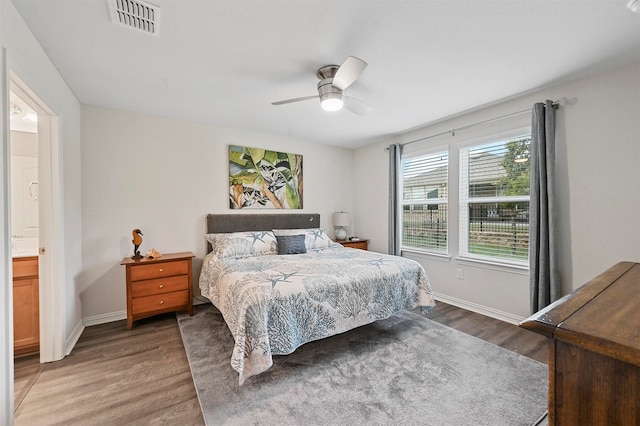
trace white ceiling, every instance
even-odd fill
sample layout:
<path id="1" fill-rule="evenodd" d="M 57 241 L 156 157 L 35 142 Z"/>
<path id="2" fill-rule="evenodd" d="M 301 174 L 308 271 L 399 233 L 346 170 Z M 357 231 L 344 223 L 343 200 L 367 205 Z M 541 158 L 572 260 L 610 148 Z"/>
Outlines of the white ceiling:
<path id="1" fill-rule="evenodd" d="M 111 23 L 108 0 L 11 0 L 81 103 L 157 115 L 219 126 L 251 130 L 344 147 L 356 147 L 470 109 L 588 73 L 640 59 L 640 16 L 626 8 L 627 0 L 470 0 L 380 1 L 348 0 L 151 0 L 161 11 L 159 38 Z M 346 93 L 371 105 L 374 111 L 364 118 L 344 110 L 333 114 L 322 111 L 317 100 L 278 106 L 270 105 L 274 101 L 317 94 L 315 72 L 321 65 L 340 64 L 349 54 L 365 60 L 370 65 Z"/>
<path id="2" fill-rule="evenodd" d="M 19 97 L 14 92 L 10 91 L 9 109 L 10 113 L 10 131 L 18 131 L 32 133 L 37 133 L 37 113 Z"/>

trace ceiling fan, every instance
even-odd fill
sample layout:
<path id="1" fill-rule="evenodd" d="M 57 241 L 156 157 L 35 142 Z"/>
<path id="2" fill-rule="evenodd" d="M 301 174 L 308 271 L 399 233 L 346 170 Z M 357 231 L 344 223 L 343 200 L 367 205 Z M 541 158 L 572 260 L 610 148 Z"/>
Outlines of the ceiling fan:
<path id="1" fill-rule="evenodd" d="M 350 111 L 360 115 L 364 115 L 372 111 L 372 108 L 361 100 L 345 95 L 345 90 L 355 82 L 367 66 L 366 62 L 350 55 L 340 66 L 336 65 L 326 65 L 321 67 L 317 70 L 316 75 L 320 80 L 317 86 L 318 95 L 308 96 L 273 102 L 272 105 L 280 105 L 314 99 L 319 99 L 321 103 L 322 108 L 327 111 L 339 111 L 343 106 Z"/>

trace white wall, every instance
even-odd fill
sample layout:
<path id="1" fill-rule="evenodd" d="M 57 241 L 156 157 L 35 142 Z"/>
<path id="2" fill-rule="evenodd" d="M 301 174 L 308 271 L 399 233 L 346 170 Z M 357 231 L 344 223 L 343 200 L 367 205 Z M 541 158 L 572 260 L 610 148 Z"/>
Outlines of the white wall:
<path id="1" fill-rule="evenodd" d="M 303 154 L 304 206 L 303 210 L 287 210 L 288 213 L 320 213 L 322 227 L 332 234 L 331 214 L 335 211 L 351 209 L 351 151 L 343 149 L 244 131 L 234 130 L 91 106 L 83 106 L 82 195 L 83 261 L 84 269 L 78 280 L 82 296 L 83 316 L 87 324 L 121 318 L 126 314 L 126 292 L 124 267 L 119 265 L 122 259 L 132 254 L 131 229 L 140 228 L 144 235 L 141 254 L 154 247 L 162 253 L 192 251 L 197 255 L 194 264 L 194 293 L 200 294 L 197 283 L 202 259 L 206 253 L 205 235 L 205 219 L 207 213 L 281 213 L 272 209 L 230 210 L 228 194 L 228 145 L 238 145 Z"/>
<path id="2" fill-rule="evenodd" d="M 27 250 L 35 256 L 38 252 L 39 231 L 38 212 L 38 203 L 37 199 L 38 187 L 32 188 L 29 182 L 35 180 L 37 183 L 37 146 L 38 142 L 37 133 L 10 130 L 11 158 L 11 195 L 12 235 L 19 236 L 14 240 L 12 236 L 12 250 Z M 32 195 L 36 195 L 36 200 L 31 199 Z"/>
<path id="3" fill-rule="evenodd" d="M 80 247 L 78 243 L 81 239 L 80 214 L 80 105 L 10 1 L 0 1 L 0 41 L 2 48 L 6 50 L 6 62 L 1 64 L 3 68 L 3 78 L 8 78 L 8 69 L 13 72 L 26 83 L 53 112 L 60 117 L 61 131 L 59 132 L 61 179 L 57 183 L 63 190 L 62 208 L 64 215 L 61 219 L 65 232 L 64 248 L 58 254 L 61 264 L 57 265 L 60 291 L 56 296 L 59 301 L 61 315 L 56 316 L 57 323 L 56 328 L 62 332 L 52 344 L 52 352 L 62 356 L 69 339 L 81 323 L 80 303 L 73 278 L 81 272 Z M 0 310 L 11 313 L 10 300 L 3 298 Z M 6 110 L 7 99 L 3 99 L 0 111 L 3 117 L 8 117 Z M 6 418 L 9 425 L 13 413 L 2 413 L 0 423 Z M 8 199 L 8 188 L 3 185 L 3 201 Z M 4 228 L 8 227 L 8 217 L 3 214 L 2 219 Z M 10 352 L 11 345 L 3 345 L 3 351 Z M 7 158 L 3 158 L 3 172 L 7 166 Z M 9 387 L 13 384 L 3 380 L 3 385 Z M 3 372 L 8 364 L 3 363 Z M 8 93 L 3 93 L 3 97 L 8 97 Z M 8 143 L 5 137 L 2 144 Z M 11 322 L 2 322 L 9 326 Z M 3 203 L 3 211 L 7 207 Z"/>
<path id="4" fill-rule="evenodd" d="M 61 182 L 57 182 L 62 188 L 63 197 L 62 202 L 63 216 L 61 220 L 64 231 L 64 244 L 63 253 L 57 253 L 58 258 L 62 260 L 62 265 L 56 266 L 60 271 L 59 279 L 63 294 L 56 295 L 60 303 L 64 305 L 60 311 L 65 316 L 57 321 L 63 321 L 63 331 L 65 342 L 57 342 L 61 346 L 68 344 L 68 340 L 81 322 L 80 302 L 73 278 L 81 272 L 80 247 L 78 243 L 81 239 L 80 216 L 80 105 L 10 1 L 2 1 L 2 41 L 7 50 L 8 67 L 60 118 L 60 156 Z M 55 351 L 60 353 L 62 349 Z"/>
<path id="5" fill-rule="evenodd" d="M 10 135 L 11 155 L 14 155 L 28 157 L 37 157 L 37 133 L 26 132 L 22 131 L 15 131 L 11 130 Z"/>
<path id="6" fill-rule="evenodd" d="M 393 142 L 406 142 L 529 108 L 535 103 L 546 99 L 575 98 L 575 103 L 561 107 L 557 112 L 557 138 L 556 159 L 561 237 L 561 276 L 564 292 L 568 293 L 619 261 L 625 260 L 638 261 L 640 254 L 640 175 L 637 170 L 640 151 L 640 62 L 537 91 L 415 130 L 380 143 L 358 149 L 354 153 L 354 214 L 363 235 L 371 239 L 371 249 L 387 252 L 387 233 L 388 203 L 385 196 L 371 197 L 373 187 L 376 193 L 386 194 L 389 157 L 383 147 Z M 493 269 L 457 259 L 457 229 L 450 229 L 452 240 L 451 260 L 413 254 L 408 256 L 424 264 L 434 289 L 443 299 L 471 309 L 514 322 L 529 315 L 528 275 L 517 271 Z M 458 267 L 464 270 L 464 280 L 455 279 Z M 447 142 L 442 137 L 428 143 L 435 145 Z M 458 200 L 449 200 L 456 205 Z"/>

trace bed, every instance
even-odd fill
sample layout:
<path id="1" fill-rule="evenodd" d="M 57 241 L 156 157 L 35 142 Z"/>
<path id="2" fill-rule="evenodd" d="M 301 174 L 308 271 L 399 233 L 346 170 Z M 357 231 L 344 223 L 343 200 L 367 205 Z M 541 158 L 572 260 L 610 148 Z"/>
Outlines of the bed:
<path id="1" fill-rule="evenodd" d="M 235 341 L 230 364 L 238 372 L 240 386 L 248 378 L 266 371 L 273 365 L 272 355 L 287 355 L 305 343 L 334 335 L 391 316 L 396 313 L 419 306 L 424 313 L 435 305 L 427 275 L 421 265 L 409 259 L 345 247 L 332 241 L 320 226 L 320 214 L 265 214 L 211 215 L 207 215 L 207 235 L 208 253 L 204 259 L 199 281 L 200 292 L 221 312 Z"/>

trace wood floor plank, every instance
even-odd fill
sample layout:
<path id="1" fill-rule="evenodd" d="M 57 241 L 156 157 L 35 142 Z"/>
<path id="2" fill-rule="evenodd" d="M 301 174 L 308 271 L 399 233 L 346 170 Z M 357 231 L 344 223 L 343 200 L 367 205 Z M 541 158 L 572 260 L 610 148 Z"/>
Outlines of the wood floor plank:
<path id="1" fill-rule="evenodd" d="M 71 354 L 61 361 L 44 365 L 44 370 L 15 413 L 15 425 L 71 425 L 174 424 L 197 425 L 204 424 L 177 323 L 173 313 L 137 323 L 133 330 L 127 331 L 125 320 L 86 328 Z"/>
<path id="2" fill-rule="evenodd" d="M 449 305 L 438 301 L 436 308 L 427 315 L 429 319 L 471 335 L 546 364 L 547 360 L 547 341 L 545 337 L 536 333 L 521 328 L 515 325 Z"/>
<path id="3" fill-rule="evenodd" d="M 204 425 L 203 419 L 174 313 L 138 321 L 133 329 L 129 331 L 124 320 L 85 328 L 71 355 L 60 361 L 41 365 L 36 357 L 16 358 L 16 400 L 15 425 L 122 425 L 126 424 L 145 425 Z M 542 336 L 510 324 L 440 302 L 427 318 L 540 361 L 546 363 L 546 339 Z"/>
<path id="4" fill-rule="evenodd" d="M 18 358 L 15 363 L 14 374 L 14 391 L 15 397 L 14 404 L 18 408 L 38 378 L 40 374 L 44 369 L 44 365 L 40 364 L 39 353 Z"/>

